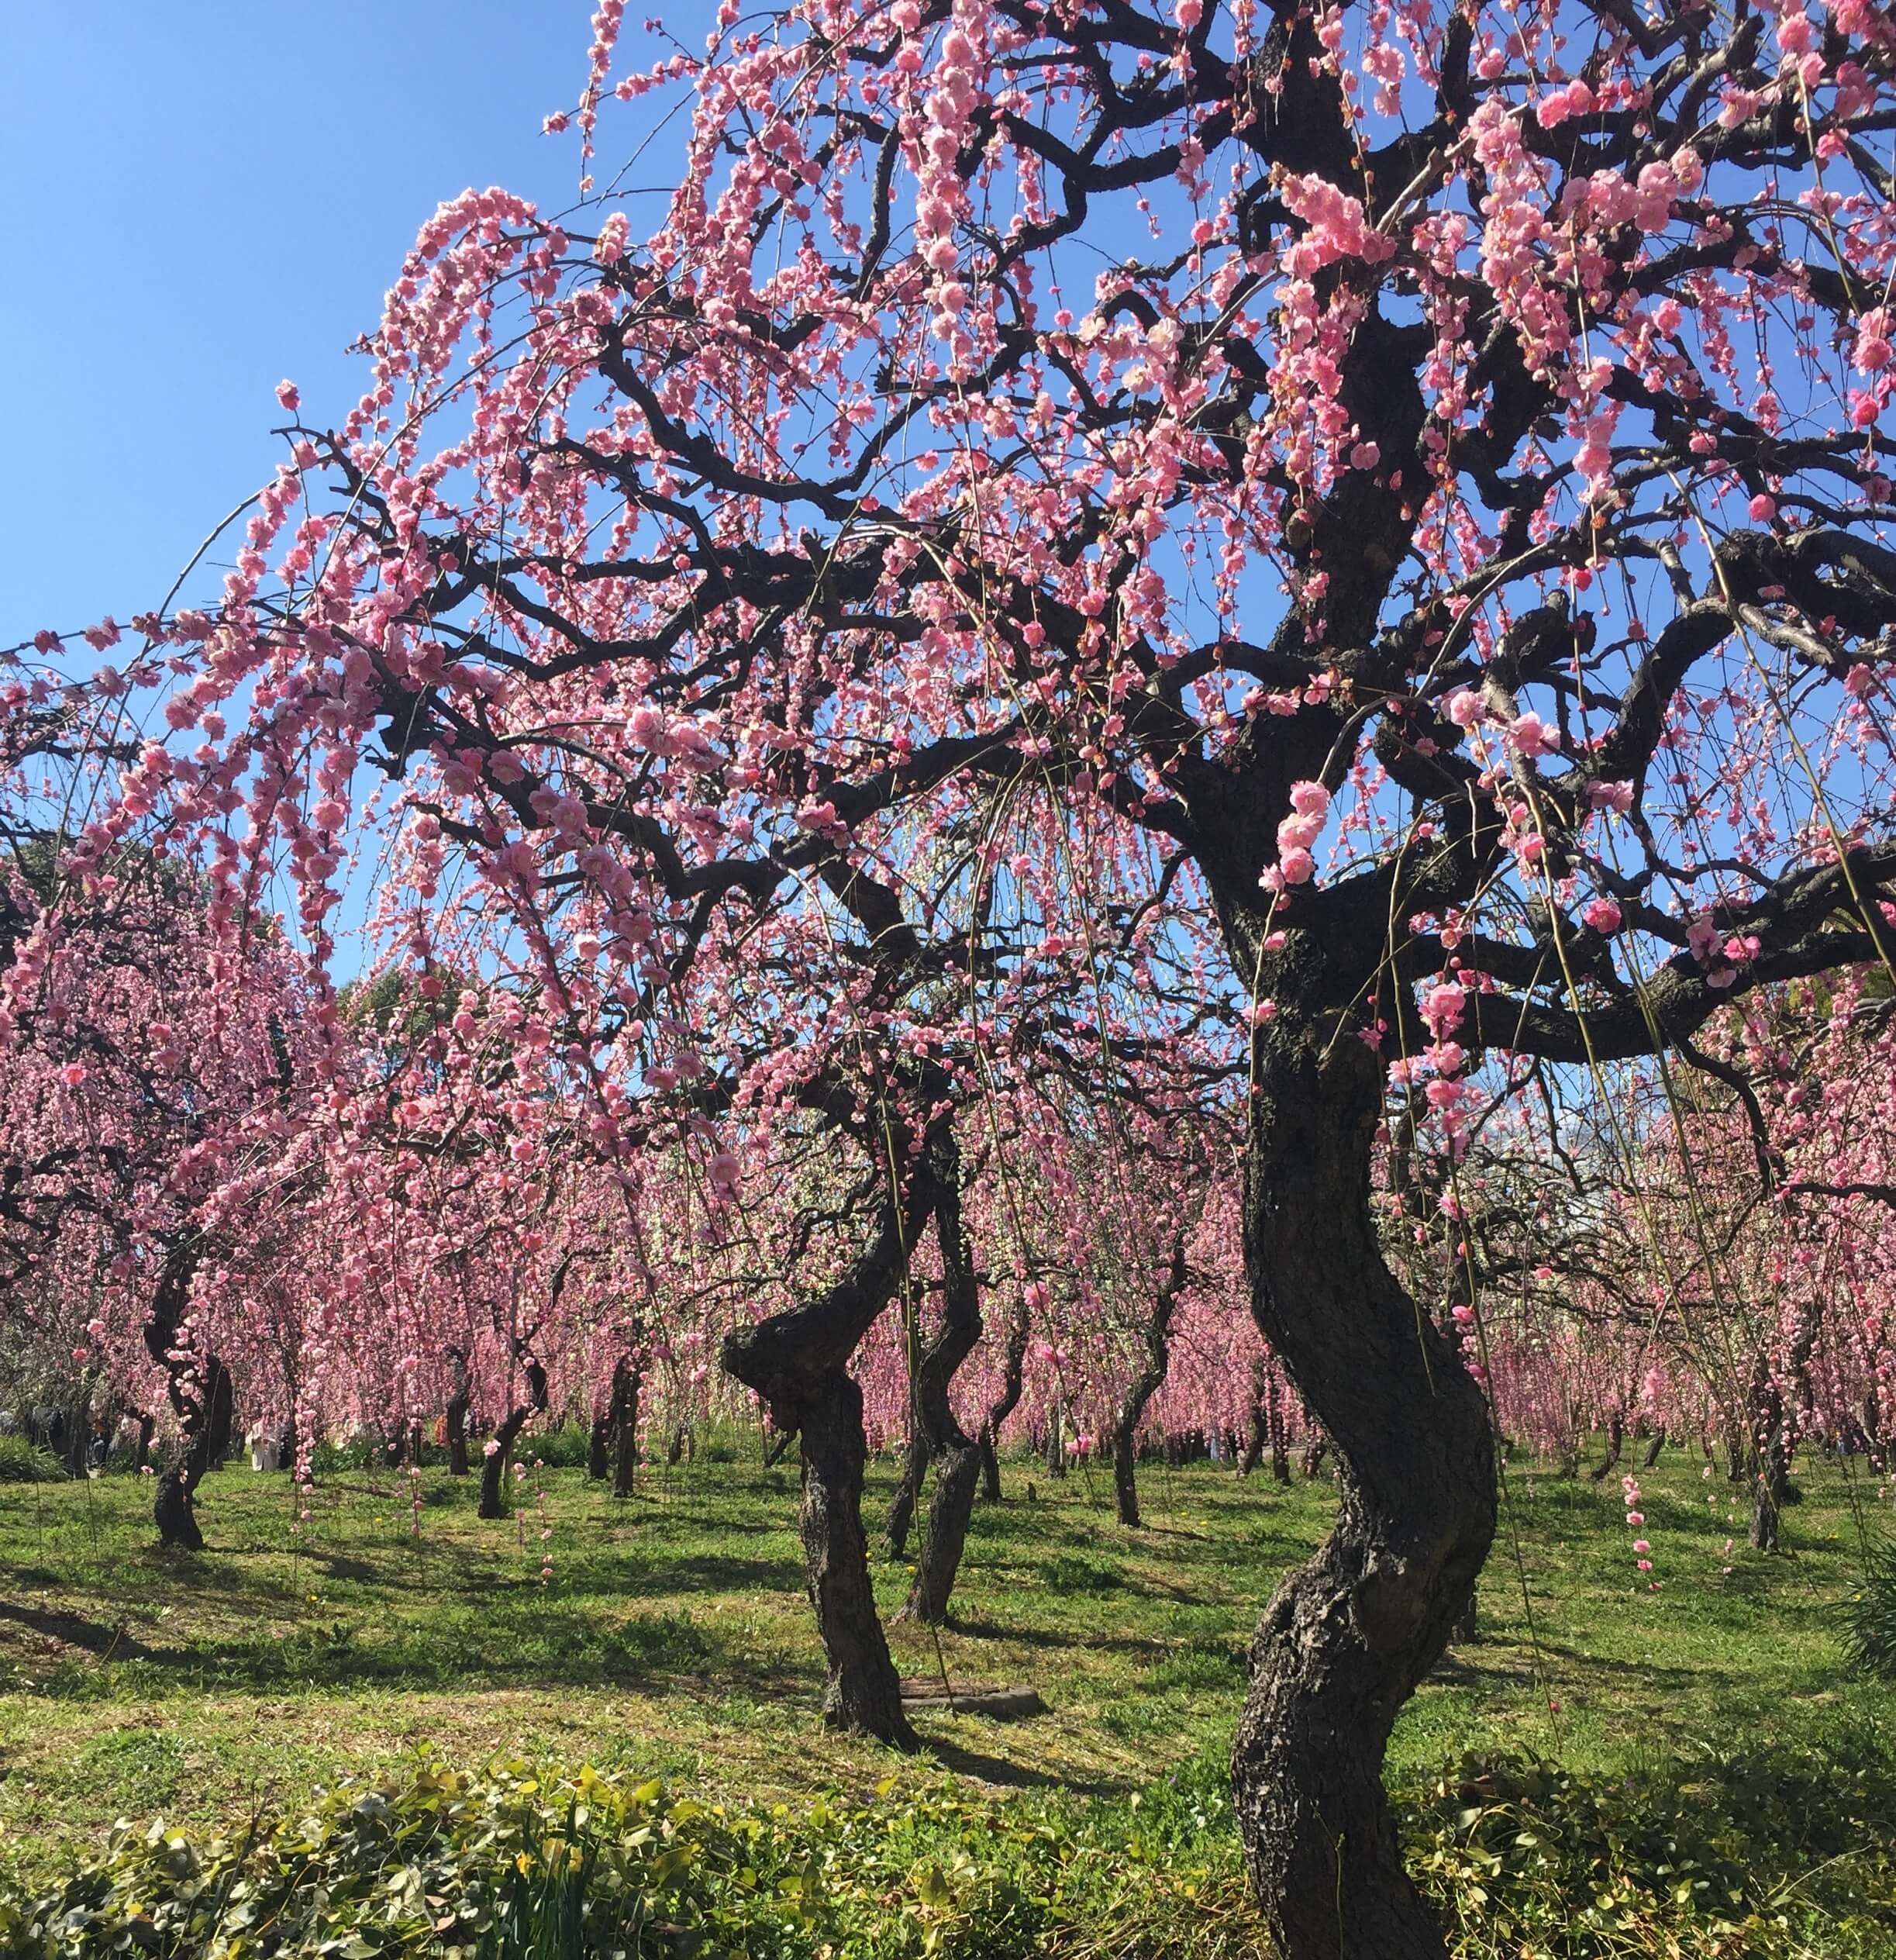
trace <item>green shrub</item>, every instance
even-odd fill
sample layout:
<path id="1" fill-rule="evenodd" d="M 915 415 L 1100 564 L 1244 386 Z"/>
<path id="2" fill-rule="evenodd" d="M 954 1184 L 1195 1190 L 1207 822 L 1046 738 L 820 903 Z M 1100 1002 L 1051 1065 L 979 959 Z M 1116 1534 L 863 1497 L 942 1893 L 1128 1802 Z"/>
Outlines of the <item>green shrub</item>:
<path id="1" fill-rule="evenodd" d="M 516 1446 L 515 1457 L 530 1468 L 536 1458 L 546 1467 L 572 1468 L 585 1467 L 590 1451 L 590 1432 L 577 1424 L 567 1423 L 539 1434 L 524 1437 Z"/>
<path id="2" fill-rule="evenodd" d="M 472 1960 L 646 1960 L 646 1956 L 781 1954 L 800 1913 L 753 1848 L 763 1830 L 692 1801 L 670 1801 L 657 1782 L 632 1784 L 583 1769 L 571 1781 L 546 1785 L 515 1762 L 474 1781 L 425 1759 L 407 1783 L 386 1793 L 344 1785 L 305 1815 L 200 1844 L 160 1823 L 117 1830 L 104 1858 L 37 1900 L 0 1899 L 0 1948 L 19 1960 L 83 1960 L 122 1951 L 166 1960 L 294 1960 L 428 1954 Z"/>
<path id="3" fill-rule="evenodd" d="M 1129 1800 L 975 1791 L 949 1779 L 901 1796 L 790 1807 L 715 1806 L 591 1770 L 541 1778 L 515 1761 L 466 1778 L 424 1755 L 405 1781 L 384 1792 L 346 1785 L 301 1814 L 201 1843 L 160 1824 L 118 1829 L 102 1858 L 37 1897 L 0 1879 L 0 1951 L 16 1960 L 90 1960 L 117 1953 L 169 1960 L 346 1960 L 437 1954 L 447 1960 L 1234 1960 L 1268 1950 L 1246 1889 L 1222 1757 L 1208 1755 Z M 1412 1871 L 1445 1926 L 1456 1960 L 1884 1960 L 1896 1955 L 1896 1762 L 1869 1736 L 1856 1758 L 1781 1748 L 1599 1779 L 1522 1756 L 1465 1759 L 1399 1803 Z"/>
<path id="4" fill-rule="evenodd" d="M 0 1435 L 0 1484 L 64 1481 L 68 1475 L 64 1465 L 52 1452 L 17 1434 Z"/>
<path id="5" fill-rule="evenodd" d="M 1581 1777 L 1555 1764 L 1515 1756 L 1470 1757 L 1447 1772 L 1407 1811 L 1410 1869 L 1444 1920 L 1457 1956 L 1528 1955 L 1546 1960 L 1617 1960 L 1620 1955 L 1816 1957 L 1896 1955 L 1896 1764 L 1876 1752 L 1844 1761 L 1826 1751 L 1765 1747 L 1613 1779 Z"/>
<path id="6" fill-rule="evenodd" d="M 364 1434 L 343 1441 L 322 1441 L 312 1446 L 308 1462 L 311 1475 L 319 1481 L 346 1472 L 362 1470 L 373 1465 L 380 1467 L 386 1465 L 386 1448 L 380 1439 Z"/>
<path id="7" fill-rule="evenodd" d="M 1860 1672 L 1884 1679 L 1896 1679 L 1896 1540 L 1889 1540 L 1868 1549 L 1860 1588 L 1842 1606 L 1844 1645 L 1851 1663 Z"/>

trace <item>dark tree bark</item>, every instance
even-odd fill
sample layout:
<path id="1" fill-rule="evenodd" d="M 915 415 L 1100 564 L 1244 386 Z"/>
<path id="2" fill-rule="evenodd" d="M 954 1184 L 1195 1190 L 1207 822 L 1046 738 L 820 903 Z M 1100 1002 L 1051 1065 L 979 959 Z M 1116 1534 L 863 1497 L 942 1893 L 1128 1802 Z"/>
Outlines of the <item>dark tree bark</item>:
<path id="1" fill-rule="evenodd" d="M 621 1360 L 615 1368 L 613 1392 L 616 1410 L 616 1448 L 613 1481 L 613 1496 L 620 1499 L 633 1496 L 636 1479 L 638 1448 L 639 1406 L 643 1384 L 642 1371 L 628 1358 Z"/>
<path id="2" fill-rule="evenodd" d="M 1252 1683 L 1233 1748 L 1234 1796 L 1248 1863 L 1277 1947 L 1299 1959 L 1439 1960 L 1442 1939 L 1405 1870 L 1380 1768 L 1394 1715 L 1443 1653 L 1490 1547 L 1497 1513 L 1491 1424 L 1486 1401 L 1449 1343 L 1405 1292 L 1382 1260 L 1368 1202 L 1371 1139 L 1382 1111 L 1382 1065 L 1359 1040 L 1276 1030 L 1260 1042 L 1244 1199 L 1246 1261 L 1260 1327 L 1340 1456 L 1341 1502 L 1336 1528 L 1317 1556 L 1284 1582 L 1263 1616 L 1252 1648 Z"/>
<path id="3" fill-rule="evenodd" d="M 161 1270 L 143 1334 L 147 1353 L 165 1371 L 168 1399 L 179 1420 L 183 1448 L 179 1461 L 158 1475 L 153 1512 L 161 1544 L 195 1551 L 202 1551 L 205 1541 L 195 1515 L 195 1492 L 212 1461 L 216 1378 L 224 1375 L 221 1362 L 210 1356 L 202 1372 L 193 1370 L 189 1355 L 178 1346 L 197 1263 L 196 1250 L 188 1247 L 173 1250 Z"/>
<path id="4" fill-rule="evenodd" d="M 457 1345 L 446 1349 L 452 1372 L 450 1394 L 446 1406 L 444 1421 L 451 1475 L 458 1477 L 470 1475 L 467 1421 L 471 1397 L 471 1386 L 466 1351 Z"/>
<path id="5" fill-rule="evenodd" d="M 1724 1420 L 1727 1481 L 1736 1483 L 1745 1481 L 1750 1476 L 1752 1454 L 1745 1415 L 1735 1407 L 1727 1407 Z"/>
<path id="6" fill-rule="evenodd" d="M 1271 1426 L 1265 1410 L 1265 1399 L 1270 1375 L 1265 1358 L 1260 1356 L 1253 1361 L 1250 1372 L 1251 1401 L 1246 1434 L 1239 1468 L 1239 1475 L 1248 1477 L 1259 1468 L 1271 1440 Z"/>
<path id="7" fill-rule="evenodd" d="M 632 1472 L 636 1468 L 637 1408 L 641 1382 L 639 1372 L 629 1356 L 622 1356 L 615 1363 L 606 1405 L 594 1420 L 590 1431 L 587 1472 L 589 1480 L 602 1481 L 610 1474 L 614 1477 L 614 1496 L 624 1497 L 631 1495 Z M 628 1427 L 633 1440 L 627 1444 Z"/>
<path id="8" fill-rule="evenodd" d="M 827 1726 L 846 1733 L 868 1736 L 905 1748 L 915 1747 L 915 1739 L 901 1706 L 899 1681 L 876 1607 L 860 1503 L 867 1456 L 860 1385 L 843 1368 L 824 1372 L 798 1409 L 802 1472 L 801 1525 L 807 1581 L 829 1671 L 822 1713 Z"/>
<path id="9" fill-rule="evenodd" d="M 1058 1403 L 1050 1403 L 1046 1411 L 1044 1454 L 1045 1466 L 1050 1475 L 1061 1477 L 1067 1474 L 1061 1413 Z"/>
<path id="10" fill-rule="evenodd" d="M 1667 1439 L 1667 1427 L 1663 1423 L 1656 1426 L 1642 1458 L 1641 1465 L 1642 1470 L 1650 1470 L 1657 1464 Z"/>
<path id="11" fill-rule="evenodd" d="M 1788 1461 L 1782 1442 L 1782 1396 L 1773 1382 L 1760 1394 L 1754 1390 L 1753 1410 L 1760 1441 L 1754 1450 L 1752 1473 L 1752 1510 L 1748 1539 L 1753 1549 L 1774 1553 L 1779 1550 L 1781 1516 L 1789 1487 Z"/>
<path id="12" fill-rule="evenodd" d="M 1133 1441 L 1146 1406 L 1164 1380 L 1169 1359 L 1169 1337 L 1179 1298 L 1187 1282 L 1184 1230 L 1182 1226 L 1175 1232 L 1168 1272 L 1157 1290 L 1143 1331 L 1143 1364 L 1114 1413 L 1112 1435 L 1114 1486 L 1119 1523 L 1130 1529 L 1140 1525 Z"/>
<path id="13" fill-rule="evenodd" d="M 939 1200 L 939 1136 L 930 1138 L 900 1196 L 884 1196 L 872 1240 L 840 1280 L 822 1295 L 726 1337 L 720 1365 L 762 1399 L 777 1431 L 799 1437 L 801 1459 L 801 1524 L 808 1586 L 829 1667 L 822 1718 L 829 1727 L 912 1748 L 916 1741 L 901 1707 L 899 1682 L 874 1601 L 860 1507 L 867 1454 L 860 1386 L 847 1372 L 847 1362 L 901 1282 L 912 1248 Z"/>
<path id="14" fill-rule="evenodd" d="M 903 1614 L 933 1625 L 943 1620 L 966 1544 L 980 1466 L 979 1449 L 963 1429 L 953 1410 L 950 1392 L 956 1374 L 980 1339 L 982 1329 L 978 1283 L 968 1246 L 959 1201 L 958 1161 L 946 1155 L 934 1220 L 943 1272 L 943 1311 L 940 1327 L 920 1359 L 915 1385 L 916 1427 L 935 1468 L 935 1483 L 923 1542 Z"/>
<path id="15" fill-rule="evenodd" d="M 1608 1476 L 1621 1460 L 1625 1440 L 1625 1423 L 1622 1413 L 1616 1408 L 1609 1417 L 1607 1454 L 1603 1461 L 1589 1472 L 1591 1480 L 1597 1483 L 1601 1482 Z"/>
<path id="16" fill-rule="evenodd" d="M 1785 1376 L 1799 1389 L 1801 1399 L 1807 1401 L 1808 1369 L 1819 1320 L 1814 1305 L 1801 1305 L 1794 1316 L 1782 1376 L 1772 1365 L 1769 1356 L 1760 1353 L 1754 1368 L 1749 1397 L 1753 1512 L 1749 1539 L 1754 1549 L 1775 1553 L 1780 1548 L 1782 1511 L 1798 1498 L 1789 1477 L 1791 1455 L 1798 1441 L 1798 1418 L 1784 1393 Z"/>
<path id="17" fill-rule="evenodd" d="M 499 1520 L 509 1514 L 504 1489 L 513 1446 L 522 1427 L 533 1415 L 545 1412 L 549 1401 L 546 1371 L 533 1354 L 526 1341 L 516 1340 L 514 1345 L 515 1358 L 520 1361 L 529 1396 L 526 1403 L 514 1404 L 496 1429 L 484 1461 L 478 1514 L 484 1520 Z"/>
<path id="18" fill-rule="evenodd" d="M 884 1550 L 889 1559 L 898 1561 L 904 1557 L 929 1460 L 929 1446 L 922 1431 L 914 1410 L 918 1391 L 912 1379 L 909 1389 L 912 1433 L 902 1450 L 901 1470 L 884 1523 Z"/>
<path id="19" fill-rule="evenodd" d="M 222 1470 L 232 1450 L 236 1423 L 234 1383 L 227 1368 L 215 1353 L 207 1354 L 205 1371 L 207 1393 L 206 1439 L 209 1469 Z"/>
<path id="20" fill-rule="evenodd" d="M 61 1454 L 62 1466 L 70 1478 L 83 1474 L 91 1433 L 82 1405 L 67 1420 Z"/>
<path id="21" fill-rule="evenodd" d="M 1288 1485 L 1292 1480 L 1288 1429 L 1282 1404 L 1282 1385 L 1277 1368 L 1272 1365 L 1267 1372 L 1266 1406 L 1274 1480 L 1280 1485 Z"/>

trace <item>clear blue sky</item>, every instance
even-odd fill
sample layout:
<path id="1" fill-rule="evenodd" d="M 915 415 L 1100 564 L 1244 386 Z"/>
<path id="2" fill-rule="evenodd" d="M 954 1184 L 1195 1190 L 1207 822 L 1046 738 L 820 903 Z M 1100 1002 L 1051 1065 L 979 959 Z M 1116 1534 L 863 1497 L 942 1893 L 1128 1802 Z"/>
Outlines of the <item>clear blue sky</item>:
<path id="1" fill-rule="evenodd" d="M 578 174 L 577 138 L 540 135 L 544 114 L 574 102 L 584 74 L 589 0 L 20 0 L 0 29 L 0 167 L 6 298 L 0 317 L 0 644 L 155 604 L 212 523 L 263 481 L 277 460 L 275 383 L 295 378 L 310 420 L 339 417 L 360 392 L 364 366 L 342 350 L 368 325 L 422 218 L 468 185 L 504 184 L 556 209 L 572 202 Z M 609 112 L 603 180 L 624 154 L 636 109 Z"/>

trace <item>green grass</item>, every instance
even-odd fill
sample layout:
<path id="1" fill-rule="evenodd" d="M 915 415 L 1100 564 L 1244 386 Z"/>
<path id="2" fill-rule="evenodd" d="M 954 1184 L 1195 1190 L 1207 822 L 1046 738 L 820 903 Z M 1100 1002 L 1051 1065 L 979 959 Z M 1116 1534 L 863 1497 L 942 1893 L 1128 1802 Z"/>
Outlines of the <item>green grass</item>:
<path id="1" fill-rule="evenodd" d="M 405 1474 L 341 1468 L 319 1486 L 303 1534 L 293 1534 L 288 1480 L 234 1468 L 208 1479 L 200 1502 L 205 1553 L 165 1554 L 153 1541 L 147 1482 L 118 1475 L 81 1484 L 0 1486 L 0 1822 L 19 1862 L 52 1872 L 121 1815 L 208 1831 L 350 1777 L 384 1776 L 420 1742 L 464 1766 L 499 1755 L 658 1775 L 711 1802 L 867 1804 L 1022 1793 L 1035 1804 L 1112 1809 L 1187 1765 L 1191 1788 L 1215 1792 L 1255 1616 L 1284 1571 L 1321 1537 L 1334 1504 L 1327 1482 L 1281 1487 L 1209 1466 L 1142 1471 L 1144 1530 L 1119 1528 L 1105 1482 L 1007 1465 L 1008 1501 L 977 1510 L 950 1629 L 892 1629 L 902 1672 L 1038 1687 L 1050 1712 L 1023 1724 L 924 1715 L 921 1759 L 824 1735 L 815 1720 L 822 1672 L 802 1584 L 793 1471 L 760 1468 L 753 1439 L 731 1455 L 651 1473 L 635 1499 L 619 1503 L 570 1467 L 543 1473 L 553 1575 L 544 1586 L 532 1479 L 524 1523 L 478 1520 L 471 1485 L 426 1469 L 419 1537 L 411 1533 Z M 1481 1634 L 1453 1655 L 1401 1717 L 1392 1745 L 1392 1778 L 1417 1817 L 1460 1815 L 1463 1756 L 1503 1751 L 1553 1760 L 1594 1788 L 1727 1786 L 1733 1755 L 1763 1742 L 1802 1762 L 1896 1763 L 1896 1692 L 1845 1665 L 1840 1606 L 1860 1577 L 1859 1517 L 1873 1535 L 1891 1507 L 1835 1468 L 1812 1465 L 1775 1558 L 1745 1547 L 1740 1493 L 1675 1450 L 1641 1480 L 1658 1592 L 1636 1570 L 1618 1490 L 1516 1462 L 1481 1601 Z M 871 1469 L 872 1529 L 894 1485 L 886 1461 Z M 877 1581 L 888 1611 L 900 1605 L 906 1575 L 885 1565 Z"/>

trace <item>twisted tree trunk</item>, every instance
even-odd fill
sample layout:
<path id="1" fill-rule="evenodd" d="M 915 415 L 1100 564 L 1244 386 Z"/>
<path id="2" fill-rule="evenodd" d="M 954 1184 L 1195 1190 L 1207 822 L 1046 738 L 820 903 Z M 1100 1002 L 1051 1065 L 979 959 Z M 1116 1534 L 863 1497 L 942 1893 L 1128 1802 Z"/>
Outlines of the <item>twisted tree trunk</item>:
<path id="1" fill-rule="evenodd" d="M 934 1213 L 943 1276 L 943 1313 L 936 1337 L 922 1357 L 916 1381 L 917 1430 L 935 1466 L 935 1485 L 921 1553 L 903 1614 L 932 1624 L 943 1620 L 965 1546 L 980 1465 L 979 1448 L 963 1430 L 953 1411 L 950 1392 L 955 1375 L 980 1339 L 982 1329 L 978 1287 L 960 1207 L 957 1162 L 950 1161 Z"/>
<path id="2" fill-rule="evenodd" d="M 1112 1435 L 1115 1492 L 1119 1523 L 1129 1528 L 1137 1528 L 1141 1521 L 1137 1496 L 1134 1439 L 1146 1407 L 1164 1379 L 1169 1358 L 1169 1337 L 1177 1303 L 1187 1281 L 1184 1230 L 1182 1225 L 1175 1231 L 1170 1265 L 1165 1279 L 1157 1290 L 1143 1334 L 1143 1364 L 1114 1413 Z"/>
<path id="3" fill-rule="evenodd" d="M 603 1481 L 610 1472 L 614 1476 L 614 1496 L 624 1497 L 631 1494 L 632 1469 L 636 1465 L 637 1407 L 641 1382 L 639 1373 L 629 1356 L 621 1356 L 615 1363 L 606 1406 L 594 1420 L 590 1434 L 587 1470 L 589 1480 Z"/>
<path id="4" fill-rule="evenodd" d="M 147 1353 L 165 1372 L 168 1399 L 179 1422 L 184 1447 L 179 1461 L 157 1476 L 153 1515 L 163 1545 L 200 1551 L 205 1543 L 195 1517 L 195 1492 L 212 1461 L 218 1398 L 214 1392 L 217 1377 L 222 1375 L 222 1363 L 209 1356 L 202 1375 L 191 1368 L 189 1355 L 178 1346 L 198 1259 L 195 1249 L 174 1249 L 161 1271 L 143 1334 Z"/>
<path id="5" fill-rule="evenodd" d="M 1371 1140 L 1382 1111 L 1381 1061 L 1346 1032 L 1329 1043 L 1279 1023 L 1257 1044 L 1258 1078 L 1246 1166 L 1245 1247 L 1257 1320 L 1342 1461 L 1339 1519 L 1325 1545 L 1281 1586 L 1261 1619 L 1251 1651 L 1251 1686 L 1233 1748 L 1234 1799 L 1248 1862 L 1278 1948 L 1300 1960 L 1441 1960 L 1443 1939 L 1406 1872 L 1380 1771 L 1396 1713 L 1440 1657 L 1488 1551 L 1497 1515 L 1492 1433 L 1487 1403 L 1453 1348 L 1401 1287 L 1381 1256 L 1368 1199 Z"/>
<path id="6" fill-rule="evenodd" d="M 901 1706 L 899 1682 L 875 1603 L 860 1507 L 867 1454 L 860 1387 L 847 1371 L 848 1361 L 900 1283 L 913 1244 L 939 1202 L 939 1134 L 930 1137 L 901 1196 L 882 1199 L 874 1238 L 840 1280 L 821 1296 L 726 1336 L 720 1352 L 720 1365 L 762 1399 L 777 1430 L 798 1436 L 801 1460 L 801 1525 L 808 1587 L 828 1665 L 822 1718 L 829 1727 L 912 1748 L 916 1741 Z"/>

